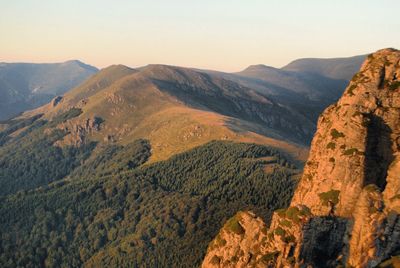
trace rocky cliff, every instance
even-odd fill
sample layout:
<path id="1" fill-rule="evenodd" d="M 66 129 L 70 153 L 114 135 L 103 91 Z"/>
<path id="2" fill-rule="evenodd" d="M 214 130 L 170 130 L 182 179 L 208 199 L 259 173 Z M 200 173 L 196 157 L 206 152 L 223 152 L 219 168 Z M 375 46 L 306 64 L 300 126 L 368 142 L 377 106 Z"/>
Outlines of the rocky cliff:
<path id="1" fill-rule="evenodd" d="M 384 49 L 370 55 L 363 64 L 359 73 L 354 76 L 341 99 L 335 104 L 327 108 L 319 119 L 318 128 L 313 140 L 309 158 L 305 167 L 304 172 L 289 208 L 275 213 L 261 250 L 251 258 L 268 260 L 268 263 L 256 264 L 261 267 L 335 267 L 339 266 L 354 267 L 375 267 L 400 249 L 400 68 L 400 51 L 393 49 Z M 210 246 L 202 267 L 225 267 L 224 263 L 228 260 L 238 260 L 229 255 L 231 242 L 227 241 L 225 245 L 221 245 L 217 248 Z M 251 265 L 237 262 L 231 267 L 247 267 Z M 241 240 L 246 240 L 246 232 Z M 245 250 L 243 255 L 251 252 Z M 247 229 L 248 225 L 241 228 Z"/>

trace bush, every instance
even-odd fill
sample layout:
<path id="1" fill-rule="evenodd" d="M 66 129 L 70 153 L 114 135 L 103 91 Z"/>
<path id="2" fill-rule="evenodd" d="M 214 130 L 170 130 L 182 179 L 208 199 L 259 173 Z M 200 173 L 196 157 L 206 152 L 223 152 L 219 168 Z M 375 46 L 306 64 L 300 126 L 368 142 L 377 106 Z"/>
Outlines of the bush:
<path id="1" fill-rule="evenodd" d="M 345 135 L 341 132 L 337 131 L 339 130 L 333 129 L 331 131 L 331 135 L 333 139 L 335 139 L 345 137 Z"/>
<path id="2" fill-rule="evenodd" d="M 359 153 L 358 149 L 354 148 L 350 148 L 350 149 L 345 150 L 343 154 L 346 155 L 353 155 Z"/>
<path id="3" fill-rule="evenodd" d="M 239 222 L 239 220 L 236 215 L 229 220 L 228 221 L 224 227 L 225 228 L 230 231 L 238 235 L 243 235 L 245 232 L 244 228 L 243 228 Z"/>
<path id="4" fill-rule="evenodd" d="M 318 194 L 323 205 L 328 206 L 330 203 L 334 205 L 338 204 L 339 200 L 340 191 L 338 190 L 331 190 L 327 192 L 325 192 Z"/>
<path id="5" fill-rule="evenodd" d="M 327 144 L 327 149 L 335 150 L 334 149 L 336 148 L 336 144 L 333 142 L 331 142 Z"/>

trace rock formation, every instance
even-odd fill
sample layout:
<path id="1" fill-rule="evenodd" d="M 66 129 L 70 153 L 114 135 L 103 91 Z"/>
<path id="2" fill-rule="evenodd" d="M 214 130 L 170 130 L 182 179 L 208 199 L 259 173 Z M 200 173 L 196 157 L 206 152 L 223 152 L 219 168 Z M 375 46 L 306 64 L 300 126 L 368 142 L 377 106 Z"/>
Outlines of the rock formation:
<path id="1" fill-rule="evenodd" d="M 55 144 L 61 146 L 65 145 L 80 146 L 83 144 L 85 144 L 88 136 L 100 131 L 103 120 L 99 117 L 95 116 L 91 118 L 85 118 L 83 119 L 77 118 L 58 125 L 57 128 L 64 131 L 68 133 L 62 140 Z"/>
<path id="2" fill-rule="evenodd" d="M 384 49 L 370 55 L 363 64 L 359 73 L 354 76 L 341 99 L 335 104 L 327 108 L 319 119 L 318 128 L 313 140 L 309 158 L 289 209 L 275 212 L 264 244 L 260 245 L 263 250 L 256 258 L 260 258 L 264 255 L 269 256 L 269 264 L 263 267 L 375 267 L 400 249 L 400 69 L 400 51 L 393 49 Z M 227 241 L 225 246 L 221 245 L 218 249 L 210 247 L 202 267 L 224 267 L 223 263 L 234 256 L 220 255 L 232 241 Z M 219 257 L 219 265 L 210 261 L 210 254 Z M 231 267 L 249 267 L 238 262 Z M 245 230 L 249 226 L 242 226 Z"/>

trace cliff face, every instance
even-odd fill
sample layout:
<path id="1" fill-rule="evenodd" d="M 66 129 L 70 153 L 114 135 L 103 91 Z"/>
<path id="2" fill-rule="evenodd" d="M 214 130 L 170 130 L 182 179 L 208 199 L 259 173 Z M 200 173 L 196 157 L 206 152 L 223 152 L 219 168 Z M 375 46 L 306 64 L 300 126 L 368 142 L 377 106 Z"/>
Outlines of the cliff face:
<path id="1" fill-rule="evenodd" d="M 306 164 L 303 175 L 292 201 L 291 207 L 284 211 L 275 212 L 264 246 L 268 248 L 262 254 L 274 254 L 269 267 L 335 267 L 339 265 L 349 265 L 353 267 L 374 267 L 400 249 L 400 64 L 400 51 L 392 49 L 384 49 L 370 55 L 364 63 L 359 73 L 355 75 L 341 99 L 335 104 L 326 109 L 319 119 L 318 128 L 313 140 L 309 158 Z M 203 267 L 209 267 L 206 261 Z"/>

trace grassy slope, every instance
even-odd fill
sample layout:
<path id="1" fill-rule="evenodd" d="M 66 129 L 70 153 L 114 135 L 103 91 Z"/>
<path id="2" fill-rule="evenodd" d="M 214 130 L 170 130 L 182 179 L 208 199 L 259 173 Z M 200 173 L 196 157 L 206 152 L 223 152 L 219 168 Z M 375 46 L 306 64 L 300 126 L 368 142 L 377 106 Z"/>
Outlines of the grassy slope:
<path id="1" fill-rule="evenodd" d="M 45 112 L 44 118 L 50 118 L 73 107 L 81 107 L 84 113 L 78 118 L 71 120 L 74 122 L 95 116 L 101 117 L 104 121 L 103 126 L 100 132 L 94 133 L 91 139 L 103 143 L 105 137 L 110 136 L 120 144 L 126 144 L 133 140 L 142 138 L 150 140 L 153 149 L 151 162 L 168 159 L 172 155 L 182 152 L 213 140 L 228 140 L 252 142 L 272 146 L 287 152 L 293 159 L 305 162 L 307 147 L 288 142 L 274 130 L 252 124 L 250 128 L 248 123 L 204 109 L 191 108 L 172 95 L 159 89 L 149 78 L 151 71 L 159 71 L 161 68 L 153 68 L 140 72 L 121 66 L 112 66 L 100 72 L 76 89 L 65 95 L 64 100 L 56 107 L 47 106 L 37 110 L 33 113 Z M 185 77 L 170 77 L 177 73 L 167 73 L 165 79 L 189 79 Z M 189 78 L 201 85 L 205 83 L 194 76 Z M 232 121 L 239 122 L 235 127 L 230 126 Z M 257 131 L 253 129 L 260 129 L 263 131 Z M 85 99 L 85 105 L 81 102 Z"/>

